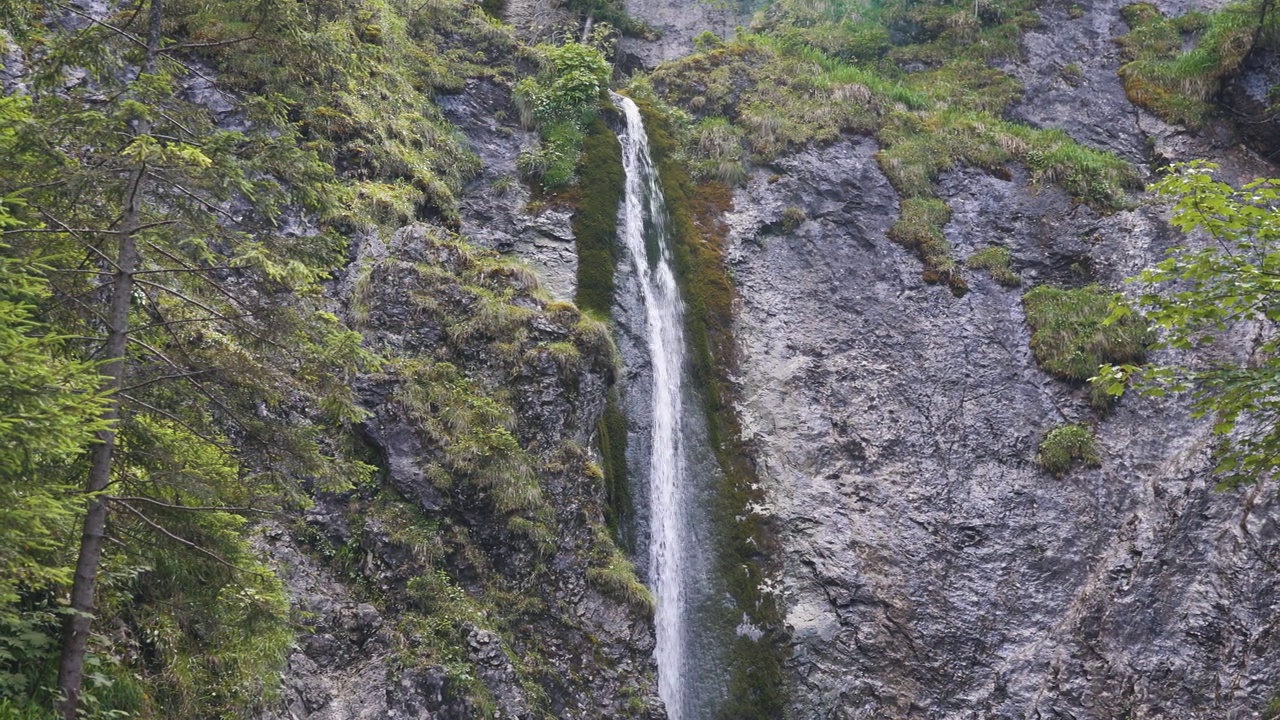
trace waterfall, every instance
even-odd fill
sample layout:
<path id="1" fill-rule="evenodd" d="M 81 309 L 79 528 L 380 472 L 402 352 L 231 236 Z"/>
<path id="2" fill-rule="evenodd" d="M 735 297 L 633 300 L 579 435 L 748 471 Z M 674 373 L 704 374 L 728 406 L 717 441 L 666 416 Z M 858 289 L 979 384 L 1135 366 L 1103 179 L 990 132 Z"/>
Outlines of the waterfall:
<path id="1" fill-rule="evenodd" d="M 650 584 L 656 599 L 655 627 L 659 690 L 671 720 L 683 720 L 686 669 L 685 555 L 689 550 L 682 516 L 686 459 L 682 438 L 685 342 L 683 335 L 684 309 L 672 265 L 666 209 L 639 110 L 629 98 L 613 96 L 626 118 L 626 131 L 620 135 L 626 183 L 619 227 L 625 258 L 637 278 L 647 330 L 645 337 L 652 370 L 648 503 L 650 521 L 648 563 Z"/>

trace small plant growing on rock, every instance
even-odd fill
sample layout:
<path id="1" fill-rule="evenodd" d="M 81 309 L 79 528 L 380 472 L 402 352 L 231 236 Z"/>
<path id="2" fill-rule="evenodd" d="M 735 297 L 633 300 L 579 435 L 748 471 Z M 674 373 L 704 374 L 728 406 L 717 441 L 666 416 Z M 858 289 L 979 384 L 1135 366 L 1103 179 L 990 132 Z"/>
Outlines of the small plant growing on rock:
<path id="1" fill-rule="evenodd" d="M 1098 285 L 1091 285 L 1080 288 L 1067 289 L 1045 286 L 1036 287 L 1023 296 L 1028 325 L 1032 329 L 1031 347 L 1039 363 L 1045 371 L 1061 379 L 1082 383 L 1097 374 L 1099 366 L 1105 363 L 1138 364 L 1144 362 L 1147 349 L 1155 338 L 1148 325 L 1140 316 L 1130 315 L 1107 323 L 1116 294 Z"/>
<path id="2" fill-rule="evenodd" d="M 608 82 L 612 69 L 600 51 L 589 45 L 571 42 L 560 46 L 540 45 L 535 49 L 541 64 L 541 71 L 536 78 L 526 78 L 515 85 L 514 96 L 523 124 L 538 128 L 542 139 L 542 147 L 522 152 L 517 167 L 527 176 L 541 179 L 545 188 L 550 190 L 571 184 L 588 123 L 594 118 L 595 109 Z"/>
<path id="3" fill-rule="evenodd" d="M 508 176 L 503 176 L 493 180 L 490 186 L 493 191 L 500 196 L 506 196 L 514 189 L 516 182 L 515 178 Z"/>
<path id="4" fill-rule="evenodd" d="M 792 231 L 799 227 L 807 218 L 805 211 L 798 207 L 793 206 L 785 208 L 781 216 L 781 224 L 784 229 L 788 231 Z"/>
<path id="5" fill-rule="evenodd" d="M 1059 72 L 1060 77 L 1069 85 L 1073 87 L 1077 87 L 1084 81 L 1084 75 L 1079 65 L 1075 63 L 1069 63 L 1061 68 Z"/>
<path id="6" fill-rule="evenodd" d="M 1087 425 L 1077 423 L 1059 426 L 1051 430 L 1040 443 L 1036 459 L 1038 465 L 1057 477 L 1062 477 L 1076 465 L 1095 466 L 1101 462 L 1096 450 L 1094 433 Z"/>
<path id="7" fill-rule="evenodd" d="M 987 271 L 995 281 L 1007 287 L 1015 287 L 1021 284 L 1021 277 L 1011 269 L 1011 253 L 1007 248 L 1000 246 L 991 246 L 975 252 L 966 260 L 966 265 L 971 269 L 982 269 Z"/>
<path id="8" fill-rule="evenodd" d="M 602 527 L 596 527 L 596 558 L 592 566 L 587 569 L 587 578 L 590 583 L 603 593 L 640 610 L 651 617 L 655 610 L 656 602 L 651 592 L 639 581 L 634 567 L 609 536 L 608 531 Z"/>

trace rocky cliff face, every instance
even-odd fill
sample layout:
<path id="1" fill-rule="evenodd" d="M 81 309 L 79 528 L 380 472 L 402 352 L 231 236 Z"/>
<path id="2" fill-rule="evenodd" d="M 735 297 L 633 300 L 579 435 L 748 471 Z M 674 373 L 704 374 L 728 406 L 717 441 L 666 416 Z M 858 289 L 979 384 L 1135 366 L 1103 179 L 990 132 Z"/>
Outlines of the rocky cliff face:
<path id="1" fill-rule="evenodd" d="M 378 484 L 338 496 L 322 494 L 299 525 L 266 527 L 257 543 L 280 571 L 306 630 L 289 661 L 280 708 L 263 719 L 334 720 L 353 718 L 528 718 L 665 717 L 656 695 L 650 600 L 605 529 L 603 480 L 589 450 L 616 367 L 607 328 L 556 298 L 572 297 L 575 266 L 567 211 L 527 212 L 528 191 L 513 181 L 515 157 L 528 135 L 500 119 L 510 107 L 510 91 L 488 81 L 473 81 L 463 93 L 442 102 L 486 165 L 463 200 L 462 236 L 428 225 L 411 226 L 386 239 L 371 235 L 357 239 L 354 261 L 335 295 L 347 318 L 390 362 L 380 373 L 355 380 L 370 416 L 362 429 L 380 476 Z M 515 253 L 536 271 L 501 260 L 492 250 Z"/>
<path id="2" fill-rule="evenodd" d="M 653 37 L 624 37 L 619 45 L 620 59 L 624 66 L 651 68 L 661 62 L 681 57 L 693 51 L 695 37 L 704 32 L 710 32 L 722 37 L 732 37 L 735 27 L 746 24 L 753 8 L 751 3 L 738 0 L 726 0 L 722 2 L 689 2 L 682 0 L 626 0 L 625 7 L 631 15 L 649 24 L 654 31 Z"/>
<path id="3" fill-rule="evenodd" d="M 731 261 L 742 299 L 737 326 L 743 369 L 744 414 L 785 548 L 784 597 L 793 634 L 794 709 L 797 718 L 1259 718 L 1280 687 L 1280 637 L 1277 632 L 1280 508 L 1271 485 L 1218 493 L 1210 476 L 1210 429 L 1179 404 L 1128 397 L 1097 428 L 1102 464 L 1056 479 L 1033 465 L 1037 442 L 1052 425 L 1091 418 L 1083 392 L 1042 373 L 1032 355 L 1019 291 L 976 276 L 963 299 L 921 282 L 919 262 L 884 234 L 897 217 L 897 198 L 874 161 L 875 142 L 852 137 L 833 146 L 806 149 L 751 177 L 734 199 Z M 1094 2 L 1070 20 L 1064 6 L 1044 8 L 1045 26 L 1025 37 L 1026 60 L 1009 68 L 1028 88 L 1015 115 L 1035 125 L 1063 128 L 1083 142 L 1111 149 L 1137 162 L 1203 156 L 1219 160 L 1233 179 L 1275 172 L 1225 136 L 1190 137 L 1128 104 L 1117 80 L 1112 37 L 1123 31 L 1116 2 Z M 1155 207 L 1101 216 L 1048 187 L 1032 187 L 1019 171 L 1006 181 L 972 170 L 945 176 L 941 193 L 955 213 L 945 232 L 960 258 L 994 241 L 1010 248 L 1024 283 L 1101 281 L 1112 285 L 1152 262 L 1176 240 Z M 1241 327 L 1221 352 L 1247 357 L 1252 329 Z M 1069 62 L 1088 68 L 1080 85 L 1068 84 L 1057 71 Z M 783 223 L 787 208 L 803 209 L 803 223 Z"/>
<path id="4" fill-rule="evenodd" d="M 1042 373 L 1031 353 L 1020 291 L 973 272 L 964 298 L 922 281 L 918 257 L 885 236 L 899 214 L 898 198 L 876 164 L 874 140 L 851 136 L 829 146 L 806 148 L 752 174 L 735 195 L 728 257 L 741 300 L 736 327 L 741 367 L 742 416 L 783 550 L 780 592 L 791 633 L 794 718 L 1255 718 L 1280 688 L 1280 507 L 1272 486 L 1217 493 L 1210 474 L 1211 432 L 1179 402 L 1126 398 L 1106 420 L 1096 420 L 1084 392 Z M 433 231 L 417 229 L 386 243 L 366 238 L 343 294 L 369 340 L 397 355 L 453 362 L 513 409 L 517 440 L 536 460 L 559 550 L 543 552 L 478 490 L 442 489 L 431 473 L 445 443 L 396 399 L 414 373 L 404 369 L 364 381 L 369 441 L 393 493 L 365 489 L 346 497 L 322 497 L 301 530 L 269 526 L 260 544 L 279 564 L 311 630 L 290 661 L 282 718 L 430 717 L 662 717 L 654 695 L 651 627 L 642 608 L 602 581 L 601 491 L 584 454 L 599 417 L 610 367 L 586 363 L 566 372 L 561 342 L 587 350 L 573 316 L 507 277 L 502 306 L 525 310 L 513 361 L 497 359 L 501 350 L 415 299 L 427 289 L 440 302 L 475 311 L 475 293 L 419 273 L 423 263 L 466 274 Z M 1025 58 L 1006 67 L 1027 89 L 1013 116 L 1114 152 L 1145 168 L 1193 156 L 1217 159 L 1230 180 L 1277 172 L 1222 131 L 1191 135 L 1129 104 L 1116 74 L 1121 1 L 1043 7 L 1044 25 L 1024 36 Z M 959 259 L 994 242 L 1009 248 L 1023 283 L 1120 283 L 1178 241 L 1157 207 L 1101 215 L 1014 169 L 1007 180 L 969 169 L 944 176 L 940 193 L 954 212 L 945 232 Z M 576 265 L 569 211 L 538 206 L 515 177 L 515 157 L 533 136 L 515 126 L 507 89 L 490 80 L 471 80 L 463 93 L 440 99 L 486 167 L 462 201 L 462 233 L 476 244 L 528 259 L 556 299 L 571 298 Z M 726 35 L 742 16 L 703 5 L 636 0 L 628 9 L 665 33 L 660 40 L 625 39 L 620 50 L 645 66 L 686 53 L 703 29 Z M 1096 422 L 1102 463 L 1056 479 L 1034 465 L 1037 443 L 1051 427 L 1069 421 Z M 452 610 L 449 647 L 421 619 L 459 594 L 484 600 Z M 1219 352 L 1247 358 L 1254 328 L 1240 328 Z M 519 598 L 532 604 L 510 616 L 485 615 Z M 643 377 L 643 357 L 625 372 Z"/>

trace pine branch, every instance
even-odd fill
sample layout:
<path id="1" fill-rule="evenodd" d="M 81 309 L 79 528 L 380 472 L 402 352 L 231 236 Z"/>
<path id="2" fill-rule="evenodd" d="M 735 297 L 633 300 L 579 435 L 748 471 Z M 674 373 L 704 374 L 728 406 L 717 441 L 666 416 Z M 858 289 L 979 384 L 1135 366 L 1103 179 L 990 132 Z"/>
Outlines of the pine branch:
<path id="1" fill-rule="evenodd" d="M 121 389 L 126 392 L 143 388 L 159 382 L 176 379 L 182 379 L 187 377 L 196 376 L 210 372 L 209 370 L 196 370 L 198 371 L 187 372 L 161 376 Z"/>
<path id="2" fill-rule="evenodd" d="M 203 433 L 172 413 L 159 408 L 123 392 L 116 394 L 122 399 L 149 411 L 157 414 L 179 425 L 190 432 L 197 438 L 215 447 L 229 457 L 236 458 L 234 449 Z"/>
<path id="3" fill-rule="evenodd" d="M 175 510 L 205 512 L 256 513 L 277 516 L 286 516 L 283 512 L 250 507 L 222 506 L 192 506 L 167 503 L 150 498 L 135 496 L 107 496 L 107 500 L 130 502 L 142 502 L 169 509 Z"/>
<path id="4" fill-rule="evenodd" d="M 237 573 L 247 573 L 248 571 L 233 564 L 215 553 L 171 532 L 128 503 L 119 498 L 105 495 L 104 499 L 128 510 L 156 531 L 181 544 L 204 555 Z M 264 573 L 252 573 L 265 579 L 269 577 Z"/>

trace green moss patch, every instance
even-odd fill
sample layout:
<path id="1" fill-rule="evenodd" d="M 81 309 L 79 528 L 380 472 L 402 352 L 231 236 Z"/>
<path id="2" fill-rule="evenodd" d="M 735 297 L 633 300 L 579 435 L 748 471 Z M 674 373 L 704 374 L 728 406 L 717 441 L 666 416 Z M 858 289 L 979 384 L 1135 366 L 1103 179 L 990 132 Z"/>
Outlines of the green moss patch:
<path id="1" fill-rule="evenodd" d="M 1097 285 L 1073 289 L 1039 286 L 1026 293 L 1023 297 L 1027 320 L 1032 332 L 1031 346 L 1038 362 L 1045 371 L 1061 379 L 1076 382 L 1083 382 L 1096 375 L 1099 366 L 1105 363 L 1120 364 L 1139 364 L 1144 362 L 1147 350 L 1155 338 L 1151 330 L 1139 316 L 1129 315 L 1110 322 L 1109 318 L 1116 293 Z M 1095 394 L 1094 403 L 1105 409 L 1105 398 Z"/>
<path id="2" fill-rule="evenodd" d="M 1021 284 L 1021 278 L 1011 267 L 1011 253 L 1007 248 L 1000 246 L 990 246 L 972 253 L 966 261 L 966 266 L 973 269 L 982 269 L 987 271 L 995 281 L 1007 287 L 1015 287 Z"/>
<path id="3" fill-rule="evenodd" d="M 1083 424 L 1067 424 L 1052 429 L 1041 442 L 1036 459 L 1037 464 L 1047 471 L 1058 477 L 1062 477 L 1074 467 L 1078 465 L 1095 466 L 1101 462 L 1096 449 L 1093 429 Z"/>
<path id="4" fill-rule="evenodd" d="M 761 590 L 770 574 L 776 571 L 777 549 L 765 518 L 749 508 L 763 500 L 748 448 L 744 445 L 734 404 L 736 397 L 730 379 L 738 367 L 732 328 L 735 288 L 724 263 L 726 231 L 722 216 L 732 208 L 731 188 L 717 181 L 696 185 L 683 164 L 682 151 L 671 120 L 650 102 L 638 100 L 672 222 L 675 258 L 686 304 L 686 326 L 695 384 L 701 390 L 711 446 L 722 470 L 722 485 L 717 488 L 718 548 L 719 571 L 735 604 L 720 620 L 730 634 L 745 615 L 766 634 L 759 640 L 736 635 L 728 654 L 729 699 L 718 715 L 727 720 L 770 720 L 784 716 L 788 700 L 788 685 L 784 665 L 788 646 L 781 612 L 773 595 Z"/>
<path id="5" fill-rule="evenodd" d="M 621 147 L 616 136 L 602 118 L 597 118 L 589 125 L 578 166 L 579 186 L 565 196 L 575 207 L 573 226 L 578 254 L 578 264 L 576 301 L 579 307 L 602 317 L 608 317 L 611 312 L 614 296 L 614 275 L 618 258 L 617 225 L 618 210 L 624 193 L 625 178 L 621 157 Z"/>

